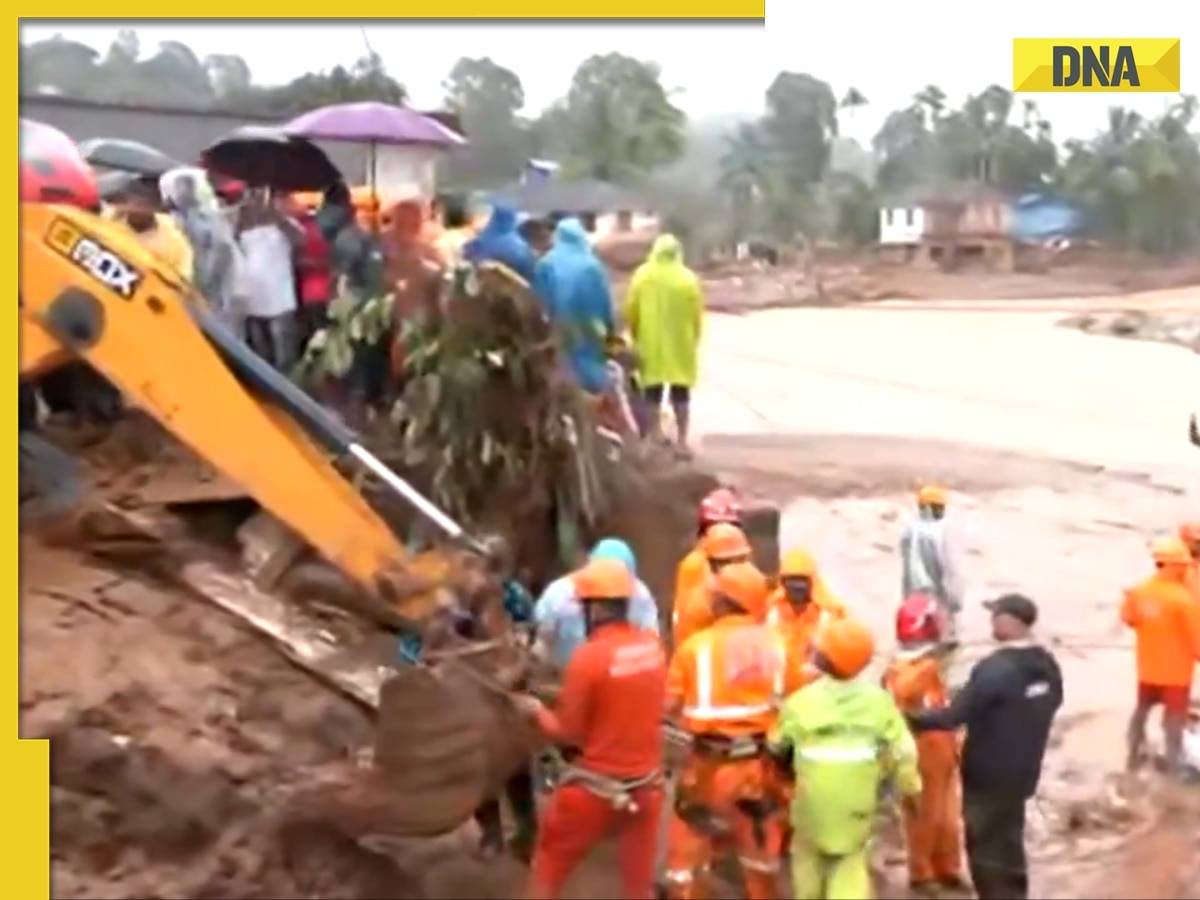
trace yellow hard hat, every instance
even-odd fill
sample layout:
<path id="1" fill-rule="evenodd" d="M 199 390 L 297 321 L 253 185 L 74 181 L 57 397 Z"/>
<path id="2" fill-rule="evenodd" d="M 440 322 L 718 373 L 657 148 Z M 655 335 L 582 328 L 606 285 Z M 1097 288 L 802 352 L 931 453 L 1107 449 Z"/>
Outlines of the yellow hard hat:
<path id="1" fill-rule="evenodd" d="M 804 548 L 797 547 L 789 550 L 782 555 L 779 573 L 781 577 L 787 577 L 806 576 L 810 578 L 816 576 L 817 566 L 814 557 Z"/>

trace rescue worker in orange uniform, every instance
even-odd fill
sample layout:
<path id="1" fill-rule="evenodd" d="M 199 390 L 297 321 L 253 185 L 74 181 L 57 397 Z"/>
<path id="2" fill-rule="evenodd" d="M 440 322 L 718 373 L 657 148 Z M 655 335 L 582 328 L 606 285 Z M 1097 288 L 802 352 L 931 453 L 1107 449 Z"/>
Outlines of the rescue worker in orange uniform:
<path id="1" fill-rule="evenodd" d="M 764 575 L 748 561 L 724 567 L 716 575 L 712 600 L 714 624 L 692 635 L 676 650 L 670 666 L 667 685 L 667 716 L 678 717 L 692 744 L 679 776 L 675 809 L 669 828 L 666 867 L 667 897 L 690 898 L 709 896 L 708 874 L 715 854 L 730 847 L 736 854 L 742 872 L 746 896 L 752 900 L 776 897 L 784 808 L 766 752 L 766 736 L 773 724 L 776 708 L 788 688 L 783 643 L 777 632 L 762 623 L 768 586 Z"/>
<path id="2" fill-rule="evenodd" d="M 781 633 L 787 649 L 789 680 L 801 686 L 820 674 L 810 663 L 812 641 L 819 624 L 830 618 L 839 618 L 845 616 L 845 607 L 828 589 L 818 571 L 815 559 L 804 548 L 794 548 L 784 554 L 781 560 L 778 586 L 768 598 L 766 622 Z"/>
<path id="3" fill-rule="evenodd" d="M 1152 555 L 1156 568 L 1154 574 L 1126 592 L 1121 611 L 1122 622 L 1135 630 L 1138 679 L 1137 704 L 1129 724 L 1127 767 L 1131 770 L 1139 765 L 1148 715 L 1153 706 L 1162 704 L 1168 770 L 1177 771 L 1180 766 L 1195 662 L 1200 656 L 1200 605 L 1196 601 L 1190 587 L 1194 561 L 1188 548 L 1178 537 L 1156 539 L 1152 546 Z"/>
<path id="4" fill-rule="evenodd" d="M 682 559 L 677 567 L 674 598 L 675 620 L 678 616 L 678 612 L 699 587 L 707 581 L 710 570 L 709 562 L 701 546 L 703 539 L 710 528 L 717 524 L 728 524 L 742 527 L 742 506 L 736 494 L 730 488 L 718 488 L 706 495 L 700 503 L 698 513 L 697 542 L 691 551 Z M 682 642 L 676 640 L 675 647 Z"/>
<path id="5" fill-rule="evenodd" d="M 1193 558 L 1193 563 L 1190 575 L 1190 585 L 1193 595 L 1197 602 L 1200 602 L 1200 521 L 1189 521 L 1180 526 L 1179 535 L 1188 548 Z"/>
<path id="6" fill-rule="evenodd" d="M 713 623 L 711 596 L 714 585 L 714 578 L 723 568 L 732 564 L 750 562 L 752 549 L 745 534 L 738 526 L 727 523 L 716 523 L 709 528 L 700 542 L 700 550 L 706 567 L 702 577 L 694 580 L 689 590 L 677 592 L 672 618 L 673 647 L 679 648 L 691 635 Z"/>
<path id="7" fill-rule="evenodd" d="M 916 742 L 922 789 L 918 803 L 904 809 L 910 883 L 914 891 L 925 892 L 937 885 L 953 889 L 965 886 L 961 874 L 962 839 L 960 822 L 959 739 L 954 731 L 929 731 L 917 733 Z M 934 597 L 915 592 L 901 605 L 896 618 L 896 635 L 900 648 L 884 675 L 883 682 L 903 714 L 907 715 L 947 707 L 949 700 L 937 657 L 943 636 L 943 614 Z"/>
<path id="8" fill-rule="evenodd" d="M 574 574 L 575 591 L 585 610 L 588 640 L 571 656 L 555 711 L 551 711 L 533 696 L 517 696 L 513 701 L 555 742 L 577 748 L 578 754 L 562 772 L 559 784 L 542 814 L 531 870 L 530 898 L 558 898 L 571 872 L 591 848 L 616 832 L 620 873 L 626 900 L 647 900 L 653 896 L 655 853 L 663 796 L 661 765 L 663 752 L 662 719 L 667 665 L 657 635 L 634 627 L 628 620 L 629 600 L 636 587 L 630 570 L 617 560 L 599 558 Z"/>

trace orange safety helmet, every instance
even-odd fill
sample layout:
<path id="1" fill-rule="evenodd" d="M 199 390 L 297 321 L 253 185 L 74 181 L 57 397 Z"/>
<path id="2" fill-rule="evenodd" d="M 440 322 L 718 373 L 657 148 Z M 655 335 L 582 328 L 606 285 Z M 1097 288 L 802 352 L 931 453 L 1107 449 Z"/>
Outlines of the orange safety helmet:
<path id="1" fill-rule="evenodd" d="M 1151 546 L 1151 552 L 1154 562 L 1159 565 L 1190 565 L 1194 560 L 1188 546 L 1179 537 L 1164 537 L 1155 540 Z"/>
<path id="2" fill-rule="evenodd" d="M 723 487 L 714 490 L 704 497 L 699 506 L 698 519 L 700 527 L 704 528 L 719 523 L 741 524 L 743 510 L 741 503 L 735 492 L 728 488 Z"/>
<path id="3" fill-rule="evenodd" d="M 822 656 L 835 677 L 846 679 L 854 677 L 866 667 L 874 653 L 874 641 L 870 630 L 859 621 L 849 618 L 837 618 L 826 622 L 818 630 L 814 640 L 814 647 Z"/>
<path id="4" fill-rule="evenodd" d="M 946 506 L 948 495 L 947 490 L 939 485 L 928 484 L 920 487 L 917 493 L 917 502 L 919 506 Z"/>
<path id="5" fill-rule="evenodd" d="M 718 522 L 706 531 L 701 541 L 701 550 L 709 560 L 719 561 L 734 559 L 741 557 L 749 557 L 752 551 L 748 539 L 740 527 L 726 522 Z"/>
<path id="6" fill-rule="evenodd" d="M 601 558 L 591 561 L 572 575 L 572 580 L 577 598 L 583 602 L 595 600 L 624 599 L 631 597 L 635 589 L 634 577 L 627 566 L 618 560 Z"/>
<path id="7" fill-rule="evenodd" d="M 781 578 L 792 577 L 803 577 L 814 578 L 817 572 L 817 566 L 815 558 L 804 548 L 796 547 L 786 552 L 781 559 L 779 574 Z"/>
<path id="8" fill-rule="evenodd" d="M 752 616 L 759 619 L 764 615 L 769 588 L 766 576 L 751 562 L 740 562 L 726 566 L 716 575 L 715 586 L 715 596 L 726 597 Z"/>
<path id="9" fill-rule="evenodd" d="M 1190 546 L 1200 544 L 1200 521 L 1188 521 L 1179 526 L 1179 538 Z"/>

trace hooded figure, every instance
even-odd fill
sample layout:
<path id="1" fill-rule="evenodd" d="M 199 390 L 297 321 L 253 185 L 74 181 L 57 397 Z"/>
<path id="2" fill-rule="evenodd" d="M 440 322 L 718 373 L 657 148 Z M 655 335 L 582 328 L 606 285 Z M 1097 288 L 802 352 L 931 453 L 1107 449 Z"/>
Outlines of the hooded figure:
<path id="1" fill-rule="evenodd" d="M 387 280 L 393 296 L 394 323 L 398 329 L 406 321 L 418 316 L 433 316 L 436 312 L 441 260 L 435 249 L 427 241 L 424 232 L 424 212 L 420 203 L 412 199 L 396 203 L 389 212 L 390 225 L 383 237 Z"/>
<path id="2" fill-rule="evenodd" d="M 536 261 L 532 250 L 518 232 L 516 212 L 504 204 L 496 204 L 493 208 L 489 221 L 480 233 L 464 245 L 462 258 L 473 263 L 492 261 L 502 264 L 512 270 L 528 283 L 533 284 Z"/>
<path id="3" fill-rule="evenodd" d="M 168 172 L 160 178 L 160 192 L 177 225 L 182 229 L 192 248 L 193 258 L 194 284 L 209 303 L 229 324 L 236 326 L 241 320 L 235 299 L 240 252 L 228 222 L 221 210 L 206 173 L 198 168 L 179 167 Z"/>
<path id="4" fill-rule="evenodd" d="M 694 386 L 697 376 L 697 353 L 703 314 L 703 299 L 698 277 L 684 265 L 680 242 L 672 234 L 663 234 L 656 239 L 647 259 L 635 272 L 629 287 L 626 304 L 626 315 L 639 360 L 639 370 L 643 385 L 665 385 Z"/>
<path id="5" fill-rule="evenodd" d="M 594 394 L 603 393 L 608 385 L 607 359 L 605 352 L 606 339 L 614 328 L 613 308 L 610 286 L 603 266 L 593 253 L 586 232 L 577 218 L 569 217 L 561 220 L 555 227 L 553 248 L 537 263 L 533 286 L 535 292 L 542 300 L 553 323 L 564 331 L 564 347 L 582 389 Z"/>
<path id="6" fill-rule="evenodd" d="M 583 609 L 577 597 L 571 574 L 556 580 L 546 587 L 536 604 L 534 614 L 540 639 L 547 647 L 553 663 L 560 669 L 565 668 L 573 653 L 587 638 Z M 636 557 L 626 541 L 614 538 L 606 538 L 596 543 L 589 556 L 589 562 L 600 560 L 614 560 L 623 564 L 635 578 L 634 592 L 629 602 L 628 612 L 630 623 L 639 628 L 659 633 L 659 626 L 657 606 L 648 588 L 636 575 Z"/>
<path id="7" fill-rule="evenodd" d="M 957 634 L 957 614 L 961 608 L 964 589 L 961 570 L 961 555 L 954 533 L 945 517 L 945 499 L 941 495 L 933 498 L 941 502 L 925 502 L 919 499 L 916 515 L 908 522 L 902 535 L 899 548 L 902 566 L 902 599 L 914 593 L 925 593 L 934 597 L 946 616 L 947 638 L 954 639 Z M 923 498 L 925 491 L 942 491 L 936 488 L 927 488 L 922 491 Z"/>
<path id="8" fill-rule="evenodd" d="M 630 284 L 626 304 L 626 316 L 638 362 L 639 379 L 649 404 L 656 409 L 661 406 L 664 390 L 670 387 L 670 400 L 678 427 L 680 444 L 686 444 L 690 406 L 690 391 L 697 379 L 697 355 L 703 315 L 703 298 L 698 277 L 684 265 L 681 244 L 672 234 L 663 234 L 657 238 L 646 261 L 636 270 Z"/>

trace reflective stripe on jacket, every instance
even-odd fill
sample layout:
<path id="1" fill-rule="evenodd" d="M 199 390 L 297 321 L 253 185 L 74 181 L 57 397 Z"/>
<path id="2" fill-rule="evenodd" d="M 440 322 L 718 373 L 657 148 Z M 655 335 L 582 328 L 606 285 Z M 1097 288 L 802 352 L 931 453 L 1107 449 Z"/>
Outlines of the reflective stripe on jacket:
<path id="1" fill-rule="evenodd" d="M 776 632 L 745 615 L 725 615 L 707 628 L 690 637 L 676 650 L 669 669 L 667 697 L 682 703 L 685 727 L 694 734 L 722 734 L 732 736 L 767 731 L 786 686 L 786 656 L 782 640 Z"/>

